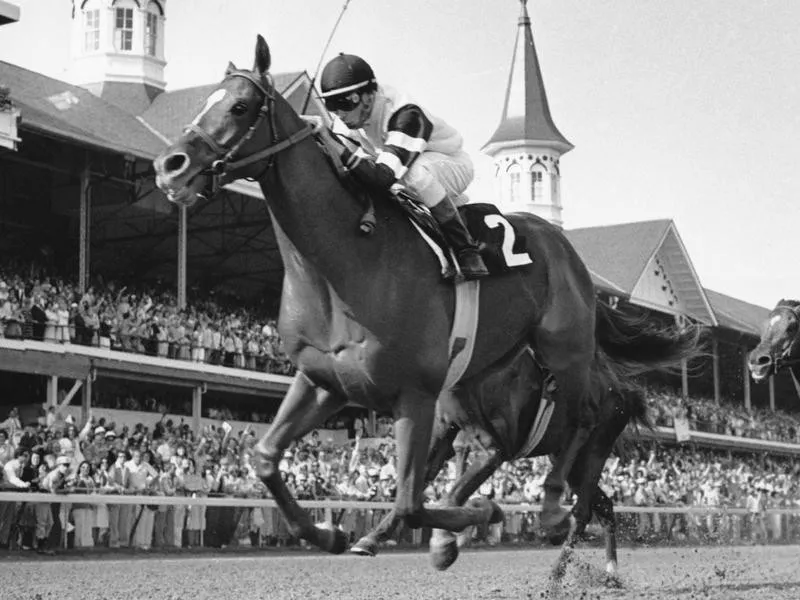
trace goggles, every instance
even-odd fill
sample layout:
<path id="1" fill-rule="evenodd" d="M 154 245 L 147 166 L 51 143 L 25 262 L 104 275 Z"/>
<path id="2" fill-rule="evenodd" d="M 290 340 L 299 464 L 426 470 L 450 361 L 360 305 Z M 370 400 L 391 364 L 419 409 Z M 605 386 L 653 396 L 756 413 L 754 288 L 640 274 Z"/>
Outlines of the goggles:
<path id="1" fill-rule="evenodd" d="M 361 96 L 359 92 L 355 91 L 350 93 L 342 95 L 327 97 L 324 100 L 326 106 L 330 111 L 334 112 L 338 111 L 349 112 L 358 107 L 361 102 Z"/>

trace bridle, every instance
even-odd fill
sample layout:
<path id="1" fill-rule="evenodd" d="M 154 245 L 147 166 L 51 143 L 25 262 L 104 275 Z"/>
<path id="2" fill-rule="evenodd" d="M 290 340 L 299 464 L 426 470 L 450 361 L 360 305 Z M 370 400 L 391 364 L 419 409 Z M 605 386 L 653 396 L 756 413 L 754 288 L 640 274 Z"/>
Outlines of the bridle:
<path id="1" fill-rule="evenodd" d="M 786 367 L 792 366 L 800 363 L 800 357 L 796 358 L 791 358 L 797 345 L 800 340 L 800 314 L 798 311 L 800 307 L 793 307 L 785 305 L 779 305 L 772 311 L 771 315 L 782 312 L 784 313 L 788 312 L 798 323 L 798 329 L 787 348 L 777 357 L 773 357 L 773 364 L 772 373 L 777 375 L 780 370 Z"/>
<path id="2" fill-rule="evenodd" d="M 217 157 L 206 171 L 212 175 L 222 176 L 249 166 L 262 160 L 269 159 L 266 164 L 261 176 L 273 166 L 276 154 L 296 144 L 311 134 L 313 130 L 310 126 L 306 126 L 283 140 L 278 140 L 275 119 L 275 90 L 270 77 L 257 78 L 248 71 L 237 71 L 229 74 L 223 82 L 236 77 L 245 79 L 251 83 L 262 96 L 263 101 L 255 120 L 249 128 L 239 140 L 230 147 L 222 146 L 207 132 L 194 122 L 185 127 L 184 132 L 192 132 L 202 139 Z M 266 118 L 270 118 L 271 144 L 265 148 L 238 160 L 234 160 L 241 149 L 253 136 Z"/>

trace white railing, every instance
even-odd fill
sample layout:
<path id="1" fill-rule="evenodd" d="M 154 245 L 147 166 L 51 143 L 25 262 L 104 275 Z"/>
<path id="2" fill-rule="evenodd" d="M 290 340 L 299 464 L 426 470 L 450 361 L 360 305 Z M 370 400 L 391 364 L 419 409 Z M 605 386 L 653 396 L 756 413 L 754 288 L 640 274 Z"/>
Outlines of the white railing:
<path id="1" fill-rule="evenodd" d="M 55 503 L 105 505 L 110 504 L 131 505 L 199 506 L 254 508 L 276 508 L 278 504 L 273 499 L 252 497 L 248 498 L 236 497 L 125 495 L 99 493 L 87 494 L 71 493 L 59 494 L 16 492 L 0 492 L 0 502 Z M 640 506 L 618 505 L 614 507 L 615 513 L 678 514 L 717 514 L 744 515 L 748 514 L 747 509 L 739 507 L 685 506 Z M 345 500 L 300 500 L 300 505 L 308 509 L 351 510 L 391 510 L 395 505 L 390 502 L 380 502 Z M 518 513 L 541 512 L 541 504 L 501 504 L 501 508 L 508 513 Z M 794 508 L 774 508 L 766 510 L 765 514 L 800 514 L 800 507 Z"/>

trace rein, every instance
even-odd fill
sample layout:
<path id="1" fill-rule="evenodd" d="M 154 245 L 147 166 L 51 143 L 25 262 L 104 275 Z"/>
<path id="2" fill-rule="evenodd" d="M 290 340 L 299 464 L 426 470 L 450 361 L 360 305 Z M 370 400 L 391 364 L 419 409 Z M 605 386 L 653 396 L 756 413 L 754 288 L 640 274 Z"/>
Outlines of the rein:
<path id="1" fill-rule="evenodd" d="M 228 148 L 220 144 L 207 132 L 195 123 L 189 124 L 184 131 L 194 133 L 204 141 L 218 158 L 211 165 L 207 171 L 214 175 L 221 176 L 251 165 L 265 159 L 270 159 L 265 167 L 264 173 L 272 167 L 275 155 L 296 144 L 310 135 L 313 131 L 312 127 L 307 126 L 299 130 L 283 140 L 277 140 L 274 105 L 275 101 L 274 87 L 268 80 L 262 82 L 248 72 L 233 72 L 227 78 L 239 77 L 247 80 L 262 94 L 263 102 L 255 120 L 248 130 L 232 147 Z M 271 144 L 265 148 L 238 160 L 233 160 L 241 149 L 252 137 L 267 117 L 269 117 L 272 140 Z"/>

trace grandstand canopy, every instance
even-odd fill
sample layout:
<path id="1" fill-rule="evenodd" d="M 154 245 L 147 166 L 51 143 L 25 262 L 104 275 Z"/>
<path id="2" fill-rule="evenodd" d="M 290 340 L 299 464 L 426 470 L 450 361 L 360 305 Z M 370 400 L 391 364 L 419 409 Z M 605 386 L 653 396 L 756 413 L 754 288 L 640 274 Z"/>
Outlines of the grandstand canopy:
<path id="1" fill-rule="evenodd" d="M 130 114 L 84 89 L 7 63 L 0 62 L 0 82 L 10 87 L 12 100 L 22 115 L 20 130 L 23 142 L 18 153 L 0 153 L 0 185 L 5 200 L 0 205 L 0 247 L 29 254 L 39 250 L 73 264 L 63 265 L 75 271 L 79 237 L 81 175 L 87 163 L 91 174 L 90 270 L 107 278 L 175 282 L 177 268 L 178 212 L 154 186 L 151 161 L 200 109 L 214 84 L 161 93 L 141 115 Z M 280 291 L 283 272 L 266 207 L 257 186 L 236 183 L 209 201 L 201 201 L 188 212 L 188 285 L 220 289 L 247 298 L 267 299 L 276 305 Z M 275 74 L 275 87 L 299 110 L 305 105 L 311 86 L 306 72 Z M 320 115 L 322 105 L 313 93 L 306 112 Z"/>

